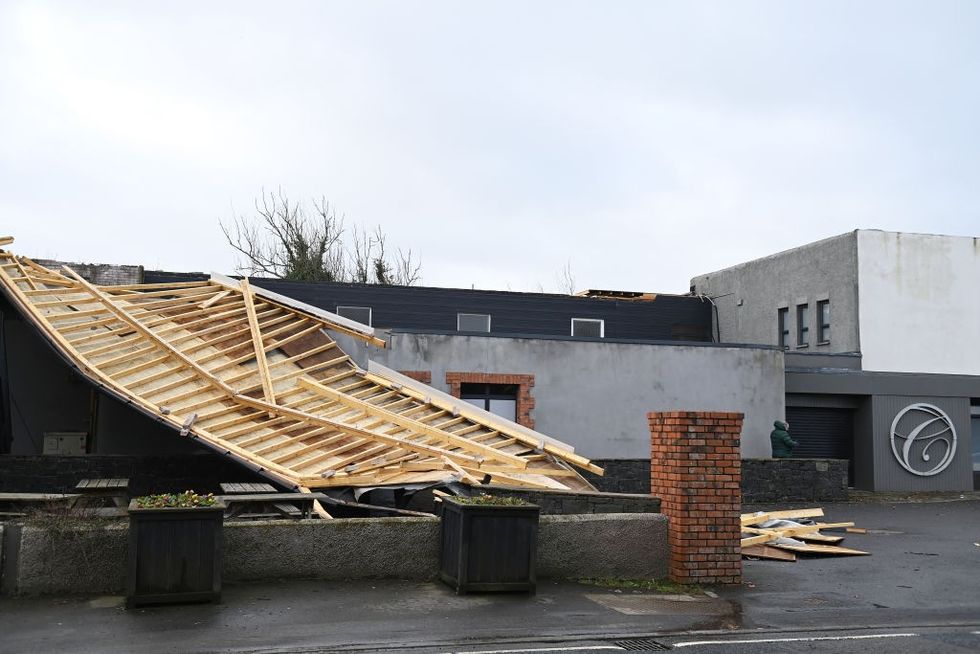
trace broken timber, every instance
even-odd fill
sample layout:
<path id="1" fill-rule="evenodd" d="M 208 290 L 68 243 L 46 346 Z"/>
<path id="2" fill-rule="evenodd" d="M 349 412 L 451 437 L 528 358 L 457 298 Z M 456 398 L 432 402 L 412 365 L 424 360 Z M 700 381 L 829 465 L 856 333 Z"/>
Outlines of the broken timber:
<path id="1" fill-rule="evenodd" d="M 825 514 L 820 508 L 750 513 L 741 515 L 742 534 L 749 534 L 741 539 L 741 549 L 743 556 L 785 561 L 796 561 L 795 553 L 822 555 L 867 555 L 868 552 L 837 546 L 845 537 L 837 535 L 820 534 L 821 529 L 846 529 L 851 533 L 862 533 L 867 530 L 857 530 L 852 522 L 802 524 L 791 521 L 795 519 L 821 517 Z"/>
<path id="2" fill-rule="evenodd" d="M 370 486 L 455 481 L 562 490 L 595 490 L 571 465 L 599 474 L 603 471 L 565 444 L 501 418 L 486 416 L 451 402 L 438 391 L 405 385 L 396 375 L 360 369 L 327 332 L 341 332 L 382 348 L 387 344 L 371 328 L 237 280 L 215 275 L 208 281 L 108 286 L 93 285 L 68 268 L 58 272 L 0 249 L 0 289 L 61 355 L 94 383 L 171 426 L 178 433 L 196 439 L 279 482 L 302 489 L 338 486 Z M 0 246 L 8 246 L 14 239 L 0 236 Z"/>

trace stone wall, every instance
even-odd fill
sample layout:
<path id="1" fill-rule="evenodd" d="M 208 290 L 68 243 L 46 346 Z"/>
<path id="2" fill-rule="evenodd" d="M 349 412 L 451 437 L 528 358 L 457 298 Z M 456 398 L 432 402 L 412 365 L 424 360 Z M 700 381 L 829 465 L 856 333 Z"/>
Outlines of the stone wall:
<path id="1" fill-rule="evenodd" d="M 843 501 L 848 498 L 848 461 L 839 459 L 742 459 L 742 484 L 743 502 L 747 504 L 758 504 L 788 502 L 824 502 Z"/>
<path id="2" fill-rule="evenodd" d="M 223 575 L 225 581 L 250 581 L 308 578 L 330 580 L 393 578 L 425 581 L 437 578 L 440 541 L 440 524 L 438 518 L 374 518 L 226 523 Z M 128 530 L 125 520 L 110 526 L 76 527 L 38 523 L 4 526 L 2 532 L 6 553 L 1 584 L 6 594 L 100 594 L 124 592 Z M 667 574 L 667 521 L 664 515 L 643 513 L 540 517 L 537 566 L 539 578 L 572 579 L 587 577 L 610 577 L 632 579 L 656 579 Z"/>
<path id="3" fill-rule="evenodd" d="M 35 259 L 37 263 L 50 269 L 60 272 L 61 267 L 66 265 L 88 281 L 98 285 L 123 285 L 143 283 L 143 266 L 136 265 L 92 264 L 69 262 L 63 262 L 55 260 Z"/>
<path id="4" fill-rule="evenodd" d="M 650 491 L 650 460 L 645 458 L 638 459 L 592 459 L 593 463 L 604 469 L 604 474 L 600 476 L 587 471 L 578 471 L 600 491 L 612 493 L 623 493 L 648 495 Z"/>
<path id="5" fill-rule="evenodd" d="M 218 484 L 224 482 L 254 482 L 268 480 L 217 453 L 205 452 L 200 454 L 159 456 L 101 455 L 69 456 L 39 455 L 0 455 L 0 492 L 72 492 L 79 480 L 86 478 L 129 478 L 131 494 L 136 495 L 192 489 L 200 493 L 219 492 Z"/>
<path id="6" fill-rule="evenodd" d="M 658 579 L 666 577 L 668 572 L 668 519 L 661 513 L 542 516 L 539 525 L 537 568 L 537 577 L 542 578 L 572 579 L 587 578 Z"/>
<path id="7" fill-rule="evenodd" d="M 660 513 L 660 499 L 649 495 L 596 492 L 584 492 L 553 490 L 543 491 L 518 488 L 496 487 L 487 487 L 482 491 L 495 496 L 516 497 L 540 506 L 542 514 L 553 515 L 627 513 Z"/>

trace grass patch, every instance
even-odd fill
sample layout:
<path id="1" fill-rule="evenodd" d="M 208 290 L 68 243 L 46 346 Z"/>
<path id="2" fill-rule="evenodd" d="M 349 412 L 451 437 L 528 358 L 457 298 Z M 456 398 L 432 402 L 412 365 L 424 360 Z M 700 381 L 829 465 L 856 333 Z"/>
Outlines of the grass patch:
<path id="1" fill-rule="evenodd" d="M 652 591 L 667 594 L 699 594 L 704 591 L 699 585 L 686 585 L 673 582 L 668 579 L 657 580 L 653 579 L 630 579 L 608 578 L 582 578 L 577 580 L 579 584 L 608 588 Z"/>

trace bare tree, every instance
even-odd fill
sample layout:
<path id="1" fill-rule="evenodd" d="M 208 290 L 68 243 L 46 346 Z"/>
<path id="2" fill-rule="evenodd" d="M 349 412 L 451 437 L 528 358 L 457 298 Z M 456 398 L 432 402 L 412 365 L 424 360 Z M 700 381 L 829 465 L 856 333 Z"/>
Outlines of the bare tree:
<path id="1" fill-rule="evenodd" d="M 399 247 L 395 261 L 394 278 L 394 284 L 411 286 L 420 284 L 422 279 L 421 274 L 422 265 L 420 261 L 416 260 L 411 249 L 403 252 Z"/>
<path id="2" fill-rule="evenodd" d="M 556 279 L 559 291 L 573 296 L 576 291 L 575 288 L 575 281 L 572 273 L 570 260 L 569 259 L 556 275 Z"/>
<path id="3" fill-rule="evenodd" d="M 237 267 L 239 273 L 297 280 L 413 285 L 421 282 L 421 263 L 413 259 L 412 251 L 397 250 L 393 258 L 386 250 L 386 236 L 379 225 L 372 233 L 355 224 L 349 231 L 345 228 L 343 216 L 338 216 L 325 198 L 314 199 L 309 208 L 290 200 L 280 187 L 275 193 L 263 191 L 255 201 L 255 217 L 237 216 L 230 225 L 220 222 L 221 228 L 230 245 L 244 258 Z"/>
<path id="4" fill-rule="evenodd" d="M 352 281 L 356 283 L 367 283 L 371 282 L 372 266 L 372 256 L 375 245 L 374 237 L 358 225 L 353 230 L 353 241 L 350 254 L 351 264 Z"/>

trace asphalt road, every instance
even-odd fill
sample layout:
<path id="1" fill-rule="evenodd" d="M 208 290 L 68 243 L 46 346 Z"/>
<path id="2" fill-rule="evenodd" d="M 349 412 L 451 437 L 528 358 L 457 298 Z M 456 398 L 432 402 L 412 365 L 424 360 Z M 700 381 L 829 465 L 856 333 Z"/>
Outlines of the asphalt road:
<path id="1" fill-rule="evenodd" d="M 699 637 L 672 636 L 599 643 L 562 645 L 538 643 L 475 649 L 425 650 L 414 654 L 606 654 L 612 652 L 641 652 L 674 651 L 695 654 L 713 654 L 796 653 L 802 651 L 826 654 L 891 654 L 895 652 L 949 654 L 961 654 L 980 651 L 980 630 L 930 628 L 911 631 L 868 631 L 809 632 Z"/>
<path id="2" fill-rule="evenodd" d="M 980 546 L 980 500 L 925 504 L 841 504 L 824 507 L 831 521 L 851 520 L 871 531 L 866 535 L 847 535 L 846 545 L 873 553 L 868 557 L 803 559 L 793 563 L 745 561 L 743 586 L 714 589 L 718 596 L 699 594 L 671 596 L 566 583 L 541 583 L 537 595 L 455 595 L 443 584 L 389 581 L 336 583 L 296 581 L 226 587 L 222 604 L 165 607 L 125 611 L 120 597 L 0 599 L 0 652 L 157 653 L 219 652 L 280 653 L 355 651 L 436 654 L 451 652 L 567 652 L 656 651 L 630 648 L 623 641 L 650 638 L 680 651 L 703 652 L 980 652 Z"/>

